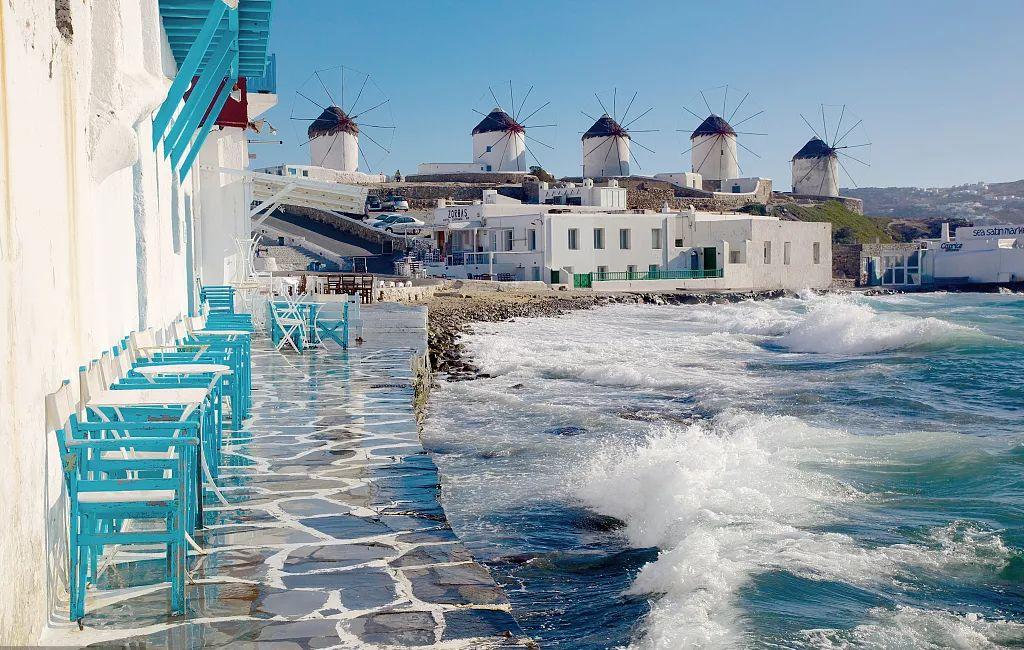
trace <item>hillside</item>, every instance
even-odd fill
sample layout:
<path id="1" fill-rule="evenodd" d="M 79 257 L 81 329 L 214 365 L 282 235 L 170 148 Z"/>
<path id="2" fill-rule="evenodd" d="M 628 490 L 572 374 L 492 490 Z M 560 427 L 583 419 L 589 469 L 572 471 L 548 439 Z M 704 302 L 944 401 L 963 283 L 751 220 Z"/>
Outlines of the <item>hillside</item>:
<path id="1" fill-rule="evenodd" d="M 782 219 L 815 222 L 831 222 L 833 230 L 833 243 L 845 244 L 856 243 L 872 243 L 877 238 L 882 242 L 893 242 L 893 237 L 886 229 L 889 219 L 870 217 L 849 210 L 837 201 L 829 201 L 823 204 L 811 205 L 799 205 L 791 203 L 777 205 L 772 208 L 772 214 Z"/>
<path id="2" fill-rule="evenodd" d="M 895 218 L 941 220 L 964 219 L 978 224 L 991 223 L 1024 223 L 1024 180 L 1010 182 L 988 183 L 981 182 L 944 188 L 890 187 L 878 188 L 843 188 L 842 195 L 863 199 L 865 212 L 876 215 L 890 216 Z"/>

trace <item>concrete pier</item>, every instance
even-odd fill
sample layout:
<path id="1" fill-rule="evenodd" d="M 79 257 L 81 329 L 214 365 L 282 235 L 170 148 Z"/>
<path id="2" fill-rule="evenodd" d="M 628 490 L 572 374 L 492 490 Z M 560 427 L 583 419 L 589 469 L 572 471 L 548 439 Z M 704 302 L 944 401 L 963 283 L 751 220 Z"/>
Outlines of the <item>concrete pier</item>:
<path id="1" fill-rule="evenodd" d="M 301 355 L 275 352 L 263 339 L 254 343 L 253 368 L 254 404 L 252 420 L 227 440 L 220 484 L 230 506 L 210 505 L 205 513 L 207 526 L 196 539 L 208 554 L 190 554 L 189 612 L 183 617 L 169 617 L 168 583 L 162 582 L 164 559 L 158 554 L 128 549 L 113 553 L 96 587 L 89 592 L 84 632 L 61 620 L 62 611 L 43 642 L 80 645 L 177 647 L 268 645 L 275 647 L 395 647 L 440 645 L 446 648 L 529 647 L 511 613 L 507 598 L 484 567 L 475 562 L 451 530 L 439 501 L 437 468 L 420 444 L 414 410 L 411 359 L 426 352 L 425 308 L 382 304 L 364 308 L 364 343 L 344 352 L 335 347 Z"/>

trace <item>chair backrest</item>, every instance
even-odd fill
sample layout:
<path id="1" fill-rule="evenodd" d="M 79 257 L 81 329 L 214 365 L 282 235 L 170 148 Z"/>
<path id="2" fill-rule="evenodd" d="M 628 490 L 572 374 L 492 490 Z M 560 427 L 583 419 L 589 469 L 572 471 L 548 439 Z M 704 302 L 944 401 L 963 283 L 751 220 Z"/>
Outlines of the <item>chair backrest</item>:
<path id="1" fill-rule="evenodd" d="M 81 402 L 83 406 L 96 396 L 108 388 L 104 383 L 103 374 L 102 369 L 98 360 L 93 360 L 86 366 L 82 366 L 79 371 Z"/>
<path id="2" fill-rule="evenodd" d="M 70 382 L 65 380 L 58 390 L 45 396 L 45 419 L 47 432 L 54 432 L 58 445 L 58 450 L 62 460 L 66 457 L 68 450 L 67 441 L 74 437 L 74 420 L 77 416 L 77 407 Z M 65 478 L 68 482 L 71 467 L 62 462 Z"/>
<path id="3" fill-rule="evenodd" d="M 104 351 L 101 356 L 99 361 L 99 365 L 101 369 L 101 375 L 104 387 L 107 388 L 119 382 L 122 377 L 121 372 L 121 368 L 113 354 L 109 351 Z"/>
<path id="4" fill-rule="evenodd" d="M 113 350 L 115 367 L 116 371 L 120 378 L 127 377 L 132 368 L 132 363 L 127 352 L 120 347 L 117 347 Z"/>
<path id="5" fill-rule="evenodd" d="M 189 329 L 194 332 L 195 331 L 206 329 L 207 317 L 204 313 L 199 315 L 194 317 L 190 317 L 187 321 Z"/>
<path id="6" fill-rule="evenodd" d="M 136 361 L 141 357 L 149 357 L 152 353 L 151 349 L 157 346 L 155 329 L 149 328 L 145 330 L 132 332 L 130 335 L 130 346 L 132 350 L 132 355 Z"/>
<path id="7" fill-rule="evenodd" d="M 188 330 L 184 321 L 179 318 L 174 321 L 171 326 L 173 341 L 183 341 L 188 339 Z"/>

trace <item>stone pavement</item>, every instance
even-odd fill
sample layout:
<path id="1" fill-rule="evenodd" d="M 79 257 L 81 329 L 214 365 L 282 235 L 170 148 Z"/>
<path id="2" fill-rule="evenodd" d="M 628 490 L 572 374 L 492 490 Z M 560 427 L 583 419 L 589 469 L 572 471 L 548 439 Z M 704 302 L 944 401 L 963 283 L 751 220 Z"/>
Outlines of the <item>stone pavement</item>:
<path id="1" fill-rule="evenodd" d="M 209 553 L 190 555 L 191 579 L 187 616 L 171 617 L 161 554 L 122 549 L 114 554 L 95 589 L 90 589 L 84 632 L 69 624 L 50 631 L 44 643 L 122 647 L 258 646 L 291 648 L 432 646 L 448 648 L 529 647 L 512 615 L 505 594 L 455 537 L 438 500 L 438 473 L 420 443 L 413 408 L 411 357 L 423 354 L 426 340 L 424 309 L 386 304 L 364 308 L 366 342 L 345 352 L 335 347 L 302 355 L 272 351 L 263 339 L 254 342 L 253 367 L 254 403 L 252 419 L 225 444 L 225 463 L 219 482 L 229 507 L 208 506 L 205 527 L 196 540 Z"/>

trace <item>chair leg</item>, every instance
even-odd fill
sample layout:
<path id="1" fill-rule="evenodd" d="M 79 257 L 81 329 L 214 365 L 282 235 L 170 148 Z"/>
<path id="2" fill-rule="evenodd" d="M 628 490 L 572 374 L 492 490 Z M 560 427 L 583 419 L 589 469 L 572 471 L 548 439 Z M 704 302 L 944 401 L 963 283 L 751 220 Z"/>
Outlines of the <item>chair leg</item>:
<path id="1" fill-rule="evenodd" d="M 69 621 L 80 621 L 84 616 L 84 601 L 85 595 L 84 578 L 81 574 L 81 569 L 84 565 L 83 548 L 79 544 L 79 529 L 81 518 L 72 512 L 69 529 L 69 590 L 70 594 L 69 615 Z"/>

